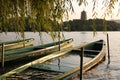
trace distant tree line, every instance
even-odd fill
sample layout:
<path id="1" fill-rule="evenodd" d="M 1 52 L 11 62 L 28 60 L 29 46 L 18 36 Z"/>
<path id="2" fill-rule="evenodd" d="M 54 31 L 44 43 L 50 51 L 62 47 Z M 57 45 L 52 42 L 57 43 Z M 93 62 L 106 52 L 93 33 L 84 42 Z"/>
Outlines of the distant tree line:
<path id="1" fill-rule="evenodd" d="M 120 30 L 120 24 L 113 21 L 108 21 L 101 19 L 91 19 L 87 20 L 72 20 L 64 22 L 63 26 L 63 30 L 66 31 L 93 31 L 94 27 L 96 28 L 96 31 L 104 31 L 105 29 L 104 30 L 105 27 L 103 26 L 106 26 L 106 30 L 109 31 L 116 31 Z"/>
<path id="2" fill-rule="evenodd" d="M 58 31 L 59 29 L 63 31 L 93 31 L 93 29 L 96 29 L 96 31 L 104 31 L 104 25 L 105 27 L 104 20 L 102 19 L 98 19 L 92 20 L 94 19 L 91 19 L 87 20 L 75 20 L 65 21 L 61 27 L 62 28 L 57 28 L 59 27 L 53 24 L 52 25 L 52 26 L 54 30 L 54 31 Z M 109 31 L 119 31 L 120 29 L 120 24 L 113 21 L 105 21 L 106 25 L 106 30 Z M 26 24 L 23 25 L 25 26 L 24 31 L 37 31 L 37 27 L 39 27 L 35 24 L 31 24 L 31 26 L 29 26 L 30 22 L 29 24 L 27 17 L 25 20 Z M 18 29 L 16 29 L 11 25 L 5 24 L 8 25 L 7 31 L 14 31 Z M 42 26 L 40 29 L 40 31 L 46 31 L 46 28 L 45 30 Z M 1 31 L 6 31 L 4 29 Z M 49 22 L 54 23 L 52 21 Z M 12 19 L 11 20 L 12 22 Z M 18 30 L 19 32 L 19 29 Z"/>

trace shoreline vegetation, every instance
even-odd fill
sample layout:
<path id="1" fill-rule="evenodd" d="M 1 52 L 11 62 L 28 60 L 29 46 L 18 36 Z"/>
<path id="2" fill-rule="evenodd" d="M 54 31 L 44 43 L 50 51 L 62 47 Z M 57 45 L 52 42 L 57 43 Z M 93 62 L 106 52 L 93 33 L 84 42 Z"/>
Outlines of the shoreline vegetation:
<path id="1" fill-rule="evenodd" d="M 72 20 L 64 22 L 63 27 L 63 31 L 69 31 L 67 30 L 72 31 L 94 31 L 94 29 L 97 31 L 120 31 L 120 23 L 114 22 L 116 21 L 111 21 L 100 19 L 93 19 L 85 20 L 75 19 L 73 20 Z"/>
<path id="2" fill-rule="evenodd" d="M 62 26 L 60 27 L 62 28 L 61 31 L 120 31 L 120 23 L 118 23 L 114 21 L 109 21 L 101 19 L 91 19 L 87 20 L 73 19 L 75 20 L 71 20 L 63 22 Z M 25 27 L 24 31 L 27 32 L 34 32 L 32 31 L 37 32 L 37 30 L 33 30 L 32 28 L 29 27 L 31 26 L 25 25 Z M 8 30 L 6 31 L 10 32 L 14 32 L 14 29 L 13 31 L 12 26 L 8 26 Z M 43 29 L 39 30 L 44 32 L 46 30 Z M 53 31 L 59 31 L 57 28 Z M 58 27 L 54 25 L 53 25 L 53 27 Z M 4 30 L 1 31 L 6 32 Z M 27 25 L 27 20 L 26 23 Z"/>

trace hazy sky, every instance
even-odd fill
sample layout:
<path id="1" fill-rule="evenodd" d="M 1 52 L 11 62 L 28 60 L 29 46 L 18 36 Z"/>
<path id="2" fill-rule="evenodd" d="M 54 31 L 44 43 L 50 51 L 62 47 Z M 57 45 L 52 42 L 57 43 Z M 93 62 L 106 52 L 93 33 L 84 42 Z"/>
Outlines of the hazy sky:
<path id="1" fill-rule="evenodd" d="M 70 14 L 69 18 L 70 20 L 75 19 L 80 19 L 81 11 L 85 10 L 87 14 L 87 19 L 92 19 L 93 18 L 92 14 L 93 16 L 93 10 L 92 12 L 93 6 L 93 2 L 92 1 L 94 0 L 86 0 L 88 1 L 88 5 L 86 6 L 83 5 L 79 6 L 78 7 L 78 2 L 77 4 L 76 0 L 73 1 L 74 13 Z M 104 17 L 105 8 L 103 9 L 101 9 L 105 6 L 102 5 L 102 1 L 104 0 L 98 0 L 97 6 L 95 10 L 97 13 L 97 18 L 99 18 L 103 19 Z M 111 16 L 104 18 L 108 20 L 113 20 L 120 19 L 120 15 L 117 15 L 118 11 L 118 9 L 120 6 L 119 7 L 120 4 L 118 3 L 117 3 L 113 11 L 112 17 L 109 17 Z M 119 2 L 120 2 L 120 1 L 119 0 Z"/>

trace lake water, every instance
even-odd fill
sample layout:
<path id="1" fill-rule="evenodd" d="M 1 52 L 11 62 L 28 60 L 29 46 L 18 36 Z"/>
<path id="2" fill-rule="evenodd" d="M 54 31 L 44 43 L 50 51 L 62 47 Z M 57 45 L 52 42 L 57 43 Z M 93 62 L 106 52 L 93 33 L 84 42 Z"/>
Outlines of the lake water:
<path id="1" fill-rule="evenodd" d="M 83 80 L 120 80 L 120 54 L 119 55 L 120 51 L 120 40 L 119 42 L 120 38 L 120 32 L 108 32 L 109 36 L 110 48 L 110 53 L 111 61 L 109 65 L 107 65 L 107 58 L 106 56 L 106 61 L 100 64 L 93 69 L 89 71 L 83 76 Z M 79 45 L 86 42 L 97 41 L 95 40 L 104 39 L 106 42 L 107 40 L 106 33 L 102 32 L 97 32 L 95 36 L 94 37 L 93 32 L 63 32 L 63 33 L 65 37 L 65 39 L 72 38 L 74 39 L 74 44 L 73 46 Z M 0 42 L 12 40 L 21 39 L 20 34 L 15 34 L 14 32 L 10 32 L 6 34 L 4 33 L 0 33 Z M 33 38 L 35 39 L 34 44 L 34 45 L 38 45 L 41 44 L 40 37 L 39 38 L 39 33 L 35 32 L 37 33 L 30 32 L 26 32 L 25 34 L 26 38 Z M 49 35 L 48 35 L 43 32 L 42 39 L 44 43 L 48 43 L 52 42 L 52 40 Z M 57 42 L 57 39 L 56 40 Z"/>

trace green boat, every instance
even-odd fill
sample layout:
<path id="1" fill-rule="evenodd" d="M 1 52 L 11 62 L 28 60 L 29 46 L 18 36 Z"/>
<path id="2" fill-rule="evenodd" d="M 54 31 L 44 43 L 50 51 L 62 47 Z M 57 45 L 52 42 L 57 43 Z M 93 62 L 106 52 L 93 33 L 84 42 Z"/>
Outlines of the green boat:
<path id="1" fill-rule="evenodd" d="M 104 42 L 103 40 L 99 40 L 91 43 L 86 43 L 82 45 L 75 47 L 64 49 L 60 50 L 62 51 L 55 52 L 51 54 L 36 60 L 26 64 L 11 71 L 7 73 L 0 76 L 0 79 L 4 79 L 8 80 L 13 78 L 16 79 L 22 79 L 24 78 L 29 79 L 40 80 L 66 80 L 71 79 L 71 80 L 76 77 L 78 77 L 80 68 L 80 60 L 81 48 L 84 48 L 84 52 L 86 57 L 91 57 L 89 58 L 83 58 L 87 60 L 83 65 L 83 73 L 87 71 L 100 62 L 105 58 L 105 47 Z"/>
<path id="2" fill-rule="evenodd" d="M 64 40 L 59 42 L 60 41 L 51 43 L 41 45 L 28 47 L 16 49 L 8 51 L 5 51 L 4 56 L 4 61 L 6 62 L 15 60 L 19 60 L 21 58 L 29 58 L 39 56 L 39 57 L 44 56 L 54 51 L 58 51 L 60 46 L 60 49 L 68 48 L 72 46 L 73 42 L 73 39 L 66 39 L 68 40 Z M 1 59 L 1 53 L 0 55 L 0 61 Z"/>
<path id="3" fill-rule="evenodd" d="M 83 67 L 82 72 L 83 74 L 89 70 L 93 68 L 100 63 L 105 60 L 106 53 L 106 49 L 105 42 L 102 40 L 98 40 L 100 41 L 96 41 L 84 46 L 83 49 L 84 47 L 84 57 L 88 57 L 91 58 L 91 59 L 87 61 L 84 63 L 83 62 Z M 51 80 L 68 80 L 79 79 L 80 77 L 80 66 L 78 66 L 74 68 L 68 71 L 67 71 L 62 74 L 58 75 Z M 79 49 L 76 49 L 72 51 L 77 52 L 82 51 Z"/>
<path id="4" fill-rule="evenodd" d="M 33 41 L 35 40 L 33 38 L 25 39 L 25 40 L 6 41 L 6 42 L 0 42 L 0 44 L 1 45 L 0 48 L 2 48 L 2 44 L 4 44 L 4 48 L 5 50 L 11 50 L 11 49 L 22 48 L 22 47 L 32 46 L 33 45 Z M 1 49 L 0 49 L 1 50 Z"/>

